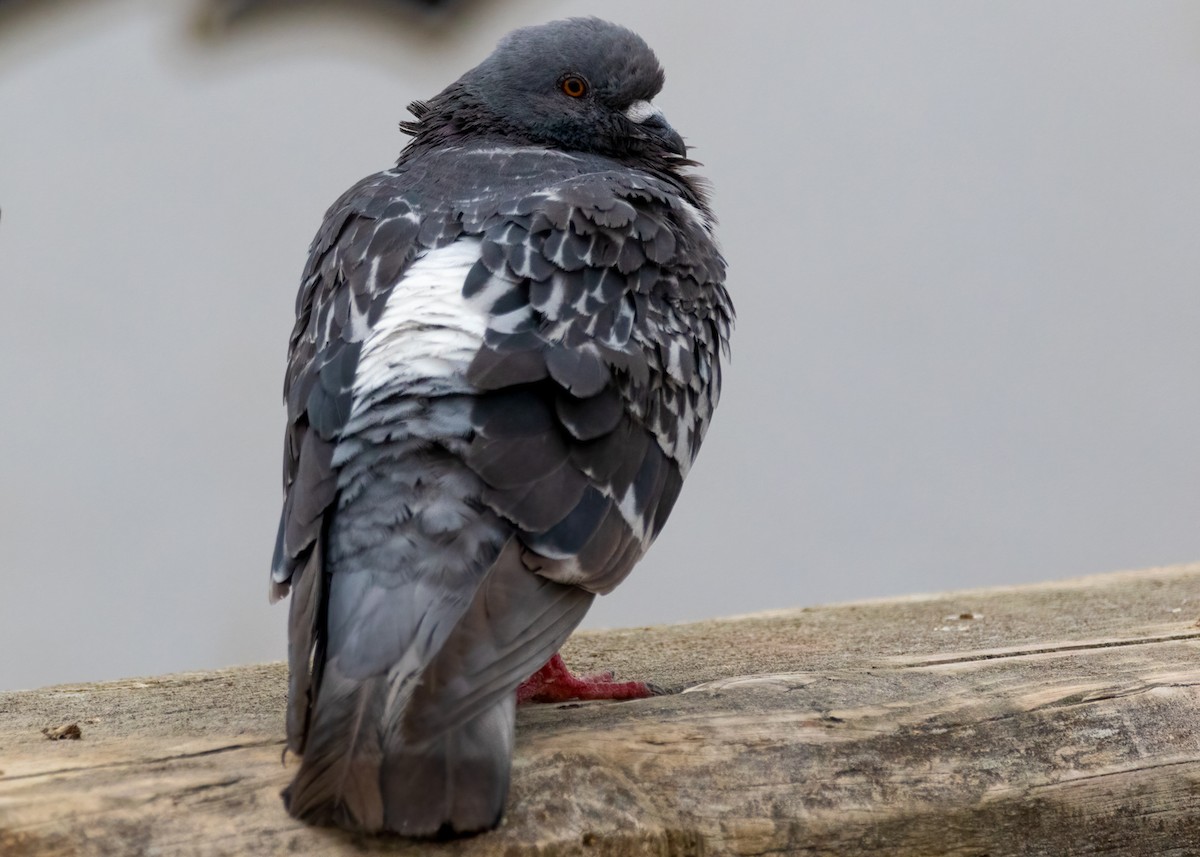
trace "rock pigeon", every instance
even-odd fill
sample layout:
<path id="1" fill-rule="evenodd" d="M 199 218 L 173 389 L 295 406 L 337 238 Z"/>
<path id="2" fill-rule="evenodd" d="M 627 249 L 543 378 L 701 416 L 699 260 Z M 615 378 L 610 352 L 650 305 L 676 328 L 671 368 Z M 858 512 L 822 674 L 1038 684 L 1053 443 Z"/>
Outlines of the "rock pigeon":
<path id="1" fill-rule="evenodd" d="M 464 835 L 494 827 L 502 817 L 510 774 L 517 686 L 538 669 L 541 683 L 523 696 L 538 699 L 563 665 L 555 654 L 594 600 L 621 582 L 662 530 L 716 407 L 733 315 L 709 206 L 682 139 L 651 101 L 665 81 L 654 53 L 636 33 L 598 19 L 572 19 L 514 31 L 483 62 L 430 100 L 409 106 L 415 118 L 400 127 L 413 137 L 394 167 L 358 182 L 331 207 L 312 245 L 299 292 L 286 376 L 285 496 L 272 569 L 272 597 L 290 593 L 288 747 L 303 759 L 284 797 L 291 815 L 312 823 L 420 837 Z"/>

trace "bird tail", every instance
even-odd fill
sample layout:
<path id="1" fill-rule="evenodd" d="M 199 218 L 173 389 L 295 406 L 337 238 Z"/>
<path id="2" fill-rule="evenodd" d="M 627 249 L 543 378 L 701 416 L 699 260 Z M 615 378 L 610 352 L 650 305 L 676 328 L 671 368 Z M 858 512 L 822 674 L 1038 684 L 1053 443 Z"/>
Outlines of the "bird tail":
<path id="1" fill-rule="evenodd" d="M 492 828 L 499 822 L 507 797 L 514 734 L 515 694 L 506 694 L 477 715 L 434 736 L 413 741 L 403 735 L 403 718 L 387 718 L 389 685 L 386 675 L 356 680 L 341 675 L 331 661 L 325 671 L 300 769 L 283 796 L 289 813 L 309 823 L 367 832 L 387 831 L 415 837 L 463 835 Z"/>
<path id="2" fill-rule="evenodd" d="M 491 829 L 499 823 L 504 810 L 509 786 L 514 736 L 516 694 L 508 694 L 480 714 L 432 739 L 417 743 L 402 743 L 386 755 L 382 778 L 385 829 L 409 836 L 455 836 Z"/>
<path id="3" fill-rule="evenodd" d="M 387 673 L 360 677 L 347 675 L 336 654 L 328 656 L 319 675 L 308 726 L 293 748 L 302 753 L 302 763 L 294 781 L 283 793 L 290 814 L 307 822 L 366 832 L 393 832 L 414 837 L 466 835 L 498 825 L 507 798 L 514 738 L 516 687 L 556 652 L 587 610 L 594 595 L 576 587 L 553 582 L 531 572 L 522 561 L 518 542 L 510 540 L 448 637 L 424 667 L 396 664 Z"/>

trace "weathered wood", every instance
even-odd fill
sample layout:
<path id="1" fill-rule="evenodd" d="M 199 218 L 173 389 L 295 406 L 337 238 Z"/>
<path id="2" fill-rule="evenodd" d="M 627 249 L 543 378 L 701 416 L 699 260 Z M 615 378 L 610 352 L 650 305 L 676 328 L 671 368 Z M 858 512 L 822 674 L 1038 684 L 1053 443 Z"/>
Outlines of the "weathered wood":
<path id="1" fill-rule="evenodd" d="M 576 669 L 610 668 L 685 692 L 636 702 L 534 707 L 522 710 L 509 815 L 500 831 L 447 845 L 372 839 L 303 827 L 286 816 L 277 797 L 297 763 L 281 764 L 284 672 L 278 664 L 0 695 L 0 853 L 5 857 L 56 855 L 305 855 L 443 853 L 471 855 L 766 854 L 1003 857 L 1009 855 L 1200 855 L 1200 627 L 1200 565 L 1108 575 L 1050 584 L 792 610 L 697 624 L 579 634 L 565 654 Z M 41 730 L 78 722 L 81 739 L 49 741 Z"/>

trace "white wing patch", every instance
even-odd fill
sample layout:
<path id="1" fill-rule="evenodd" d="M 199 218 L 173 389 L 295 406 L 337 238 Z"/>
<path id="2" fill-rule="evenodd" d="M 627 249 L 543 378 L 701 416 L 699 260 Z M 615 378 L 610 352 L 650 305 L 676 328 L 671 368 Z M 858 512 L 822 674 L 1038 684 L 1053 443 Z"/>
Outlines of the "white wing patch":
<path id="1" fill-rule="evenodd" d="M 425 252 L 411 264 L 393 288 L 383 312 L 364 343 L 357 367 L 354 385 L 352 419 L 381 395 L 402 388 L 465 383 L 465 371 L 482 343 L 489 319 L 486 302 L 463 298 L 463 285 L 468 273 L 480 258 L 481 239 L 463 238 L 445 247 Z"/>

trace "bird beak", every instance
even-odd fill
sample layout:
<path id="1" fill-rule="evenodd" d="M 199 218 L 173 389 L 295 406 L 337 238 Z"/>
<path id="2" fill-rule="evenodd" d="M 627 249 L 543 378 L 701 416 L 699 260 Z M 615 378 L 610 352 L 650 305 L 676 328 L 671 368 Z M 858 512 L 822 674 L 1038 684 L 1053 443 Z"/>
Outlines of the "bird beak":
<path id="1" fill-rule="evenodd" d="M 639 129 L 641 138 L 656 142 L 668 151 L 683 157 L 687 155 L 687 147 L 682 137 L 669 124 L 661 111 L 649 101 L 637 101 L 625 111 L 625 116 Z"/>

